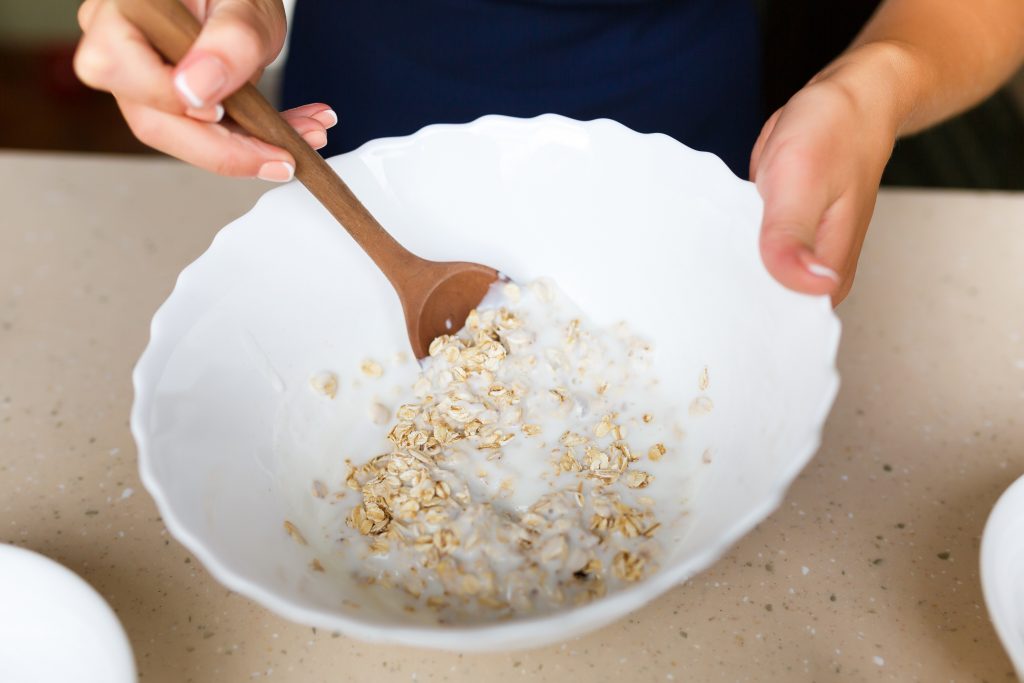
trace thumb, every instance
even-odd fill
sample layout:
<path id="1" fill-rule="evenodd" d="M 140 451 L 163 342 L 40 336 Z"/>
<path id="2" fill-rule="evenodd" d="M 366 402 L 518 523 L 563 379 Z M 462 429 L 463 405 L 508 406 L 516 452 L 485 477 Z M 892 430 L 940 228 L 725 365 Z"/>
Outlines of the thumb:
<path id="1" fill-rule="evenodd" d="M 775 156 L 769 164 L 762 164 L 756 175 L 756 184 L 764 202 L 764 211 L 760 240 L 760 250 L 765 267 L 776 280 L 789 289 L 808 294 L 820 295 L 832 293 L 839 286 L 840 278 L 835 269 L 815 255 L 814 247 L 818 230 L 829 208 L 831 201 L 825 183 L 811 171 L 812 164 L 801 158 Z"/>
<path id="2" fill-rule="evenodd" d="M 206 108 L 217 104 L 244 84 L 273 60 L 282 47 L 285 33 L 285 18 L 280 3 L 268 2 L 253 3 L 242 0 L 212 0 L 209 6 L 202 30 L 195 43 L 174 70 L 174 84 L 179 96 L 186 105 L 195 109 Z"/>

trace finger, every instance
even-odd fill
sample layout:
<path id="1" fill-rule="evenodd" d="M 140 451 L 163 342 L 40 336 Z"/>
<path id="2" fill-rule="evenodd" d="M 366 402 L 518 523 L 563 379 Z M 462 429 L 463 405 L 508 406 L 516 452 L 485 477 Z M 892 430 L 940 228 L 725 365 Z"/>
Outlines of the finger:
<path id="1" fill-rule="evenodd" d="M 79 7 L 77 14 L 77 19 L 80 27 L 83 33 L 88 31 L 96 11 L 103 0 L 85 0 Z"/>
<path id="2" fill-rule="evenodd" d="M 296 117 L 309 117 L 314 119 L 321 123 L 326 130 L 337 124 L 338 120 L 337 114 L 328 105 L 321 103 L 313 103 L 280 112 L 286 120 Z"/>
<path id="3" fill-rule="evenodd" d="M 858 244 L 861 240 L 865 231 L 859 227 L 859 210 L 852 198 L 858 195 L 854 189 L 850 188 L 829 207 L 823 216 L 816 235 L 813 250 L 816 256 L 839 272 L 844 273 L 848 270 Z"/>
<path id="4" fill-rule="evenodd" d="M 126 101 L 118 101 L 119 105 L 134 134 L 147 145 L 202 168 L 227 176 L 254 177 L 283 182 L 293 178 L 295 163 L 289 152 L 217 124 L 206 123 L 175 115 Z"/>
<path id="5" fill-rule="evenodd" d="M 754 145 L 751 155 L 749 171 L 749 179 L 754 182 L 756 179 L 757 170 L 761 155 L 770 137 L 781 114 L 781 109 L 775 111 L 769 118 L 764 125 L 760 134 Z"/>
<path id="6" fill-rule="evenodd" d="M 818 253 L 828 262 L 840 262 L 845 258 L 845 263 L 841 270 L 842 280 L 839 288 L 832 293 L 833 306 L 838 305 L 848 294 L 853 284 L 858 264 L 874 205 L 873 201 L 858 207 L 851 201 L 845 217 L 837 220 L 834 232 L 845 235 L 846 239 L 831 238 L 832 229 L 818 248 Z M 847 198 L 843 197 L 837 204 L 848 202 Z M 846 227 L 839 225 L 840 220 L 846 221 Z M 828 247 L 824 242 L 829 242 Z"/>
<path id="7" fill-rule="evenodd" d="M 315 104 L 306 106 L 281 113 L 285 119 L 303 138 L 313 149 L 319 149 L 327 144 L 327 128 L 321 120 L 325 118 L 329 120 L 335 118 L 328 108 L 318 112 Z M 229 122 L 225 124 L 229 129 L 242 135 L 249 134 L 235 122 Z M 303 116 L 303 112 L 315 112 L 314 116 Z M 325 112 L 330 112 L 330 116 L 325 116 Z"/>
<path id="8" fill-rule="evenodd" d="M 190 117 L 202 121 L 210 123 L 218 123 L 222 121 L 226 112 L 222 105 L 218 104 L 211 107 L 207 107 L 199 109 L 186 108 L 185 114 Z"/>
<path id="9" fill-rule="evenodd" d="M 104 2 L 94 9 L 89 29 L 84 35 L 75 54 L 74 67 L 79 78 L 90 87 L 111 92 L 119 99 L 131 101 L 168 112 L 181 113 L 184 109 L 172 87 L 171 69 L 152 48 L 140 31 L 124 18 L 112 3 Z"/>
<path id="10" fill-rule="evenodd" d="M 284 37 L 284 17 L 279 3 L 253 3 L 242 0 L 219 0 L 211 2 L 204 25 L 196 42 L 174 70 L 174 84 L 183 103 L 194 108 L 203 108 L 219 102 L 247 82 L 253 75 L 272 61 L 282 46 Z"/>
<path id="11" fill-rule="evenodd" d="M 832 303 L 833 307 L 838 306 L 847 296 L 851 290 L 854 282 L 857 270 L 860 250 L 859 244 L 864 240 L 860 240 L 857 246 L 855 246 L 851 252 L 850 257 L 845 268 L 842 272 L 842 280 L 839 286 L 831 294 Z"/>
<path id="12" fill-rule="evenodd" d="M 766 268 L 773 277 L 789 289 L 809 294 L 830 294 L 841 281 L 836 268 L 843 264 L 826 262 L 815 254 L 816 234 L 833 200 L 816 170 L 818 166 L 808 154 L 790 148 L 780 150 L 760 164 L 757 179 L 757 187 L 764 201 L 764 211 L 760 241 L 762 259 Z"/>
<path id="13" fill-rule="evenodd" d="M 319 149 L 326 145 L 327 141 L 327 136 L 326 127 L 316 118 L 309 116 L 296 116 L 295 114 L 285 117 L 288 122 L 303 138 L 309 145 L 315 149 Z"/>
<path id="14" fill-rule="evenodd" d="M 852 288 L 856 272 L 856 265 L 851 271 L 847 273 L 837 290 L 831 294 L 831 302 L 834 309 L 845 300 Z"/>

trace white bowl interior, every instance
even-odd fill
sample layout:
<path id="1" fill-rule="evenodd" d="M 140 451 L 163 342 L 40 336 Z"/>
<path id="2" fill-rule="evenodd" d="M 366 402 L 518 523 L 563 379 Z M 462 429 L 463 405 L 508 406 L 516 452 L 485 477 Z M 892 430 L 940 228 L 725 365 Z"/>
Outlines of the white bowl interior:
<path id="1" fill-rule="evenodd" d="M 777 506 L 786 488 L 817 448 L 821 429 L 839 384 L 834 364 L 840 328 L 826 298 L 802 296 L 781 288 L 763 269 L 756 244 L 762 204 L 754 187 L 732 175 L 721 161 L 661 135 L 640 135 L 606 119 L 584 123 L 550 115 L 528 120 L 489 116 L 464 126 L 431 126 L 408 138 L 379 140 L 330 162 L 386 228 L 413 251 L 437 260 L 471 260 L 496 266 L 518 282 L 548 276 L 599 323 L 624 320 L 654 343 L 660 375 L 687 406 L 702 368 L 709 367 L 714 411 L 701 419 L 687 417 L 687 452 L 679 467 L 692 468 L 696 484 L 689 506 L 689 527 L 660 573 L 639 585 L 573 611 L 485 626 L 440 628 L 380 610 L 348 605 L 358 588 L 341 576 L 309 572 L 309 553 L 282 532 L 282 519 L 309 516 L 308 482 L 316 475 L 344 476 L 343 457 L 366 458 L 382 433 L 369 429 L 362 407 L 377 388 L 358 381 L 358 362 L 368 356 L 387 360 L 408 347 L 399 302 L 381 273 L 301 186 L 293 184 L 268 192 L 250 212 L 221 231 L 208 252 L 183 272 L 173 293 L 154 318 L 151 341 L 136 370 L 132 428 L 139 446 L 141 472 L 171 531 L 226 585 L 297 621 L 333 628 L 363 639 L 466 650 L 539 645 L 591 630 L 629 612 L 704 567 Z M 322 401 L 308 390 L 309 375 L 324 368 L 338 372 L 342 387 L 335 401 Z M 414 366 L 389 365 L 386 392 L 410 382 Z M 713 456 L 709 465 L 699 463 L 705 449 Z"/>

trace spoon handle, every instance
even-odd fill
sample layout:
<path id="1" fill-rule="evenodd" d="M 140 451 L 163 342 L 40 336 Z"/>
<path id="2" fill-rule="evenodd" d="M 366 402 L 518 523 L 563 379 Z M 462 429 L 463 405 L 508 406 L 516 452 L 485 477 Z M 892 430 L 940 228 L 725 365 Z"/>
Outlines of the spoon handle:
<path id="1" fill-rule="evenodd" d="M 409 266 L 423 260 L 402 247 L 379 223 L 319 154 L 314 151 L 250 82 L 223 101 L 226 113 L 248 133 L 259 139 L 284 149 L 291 153 L 296 163 L 295 175 L 352 236 L 395 286 L 406 278 Z M 199 34 L 201 25 L 188 9 L 177 0 L 115 0 L 119 11 L 144 34 L 151 44 L 171 63 L 177 63 L 187 52 Z"/>

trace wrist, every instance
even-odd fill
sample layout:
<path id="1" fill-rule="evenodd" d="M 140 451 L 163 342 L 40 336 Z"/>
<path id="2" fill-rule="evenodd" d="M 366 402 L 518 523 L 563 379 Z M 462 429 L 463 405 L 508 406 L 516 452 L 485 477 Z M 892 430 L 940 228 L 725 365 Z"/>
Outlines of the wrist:
<path id="1" fill-rule="evenodd" d="M 842 89 L 864 120 L 881 123 L 893 140 L 915 129 L 915 117 L 927 88 L 928 70 L 922 57 L 912 46 L 901 42 L 884 40 L 865 43 L 851 47 L 817 75 L 811 83 L 826 81 Z"/>

